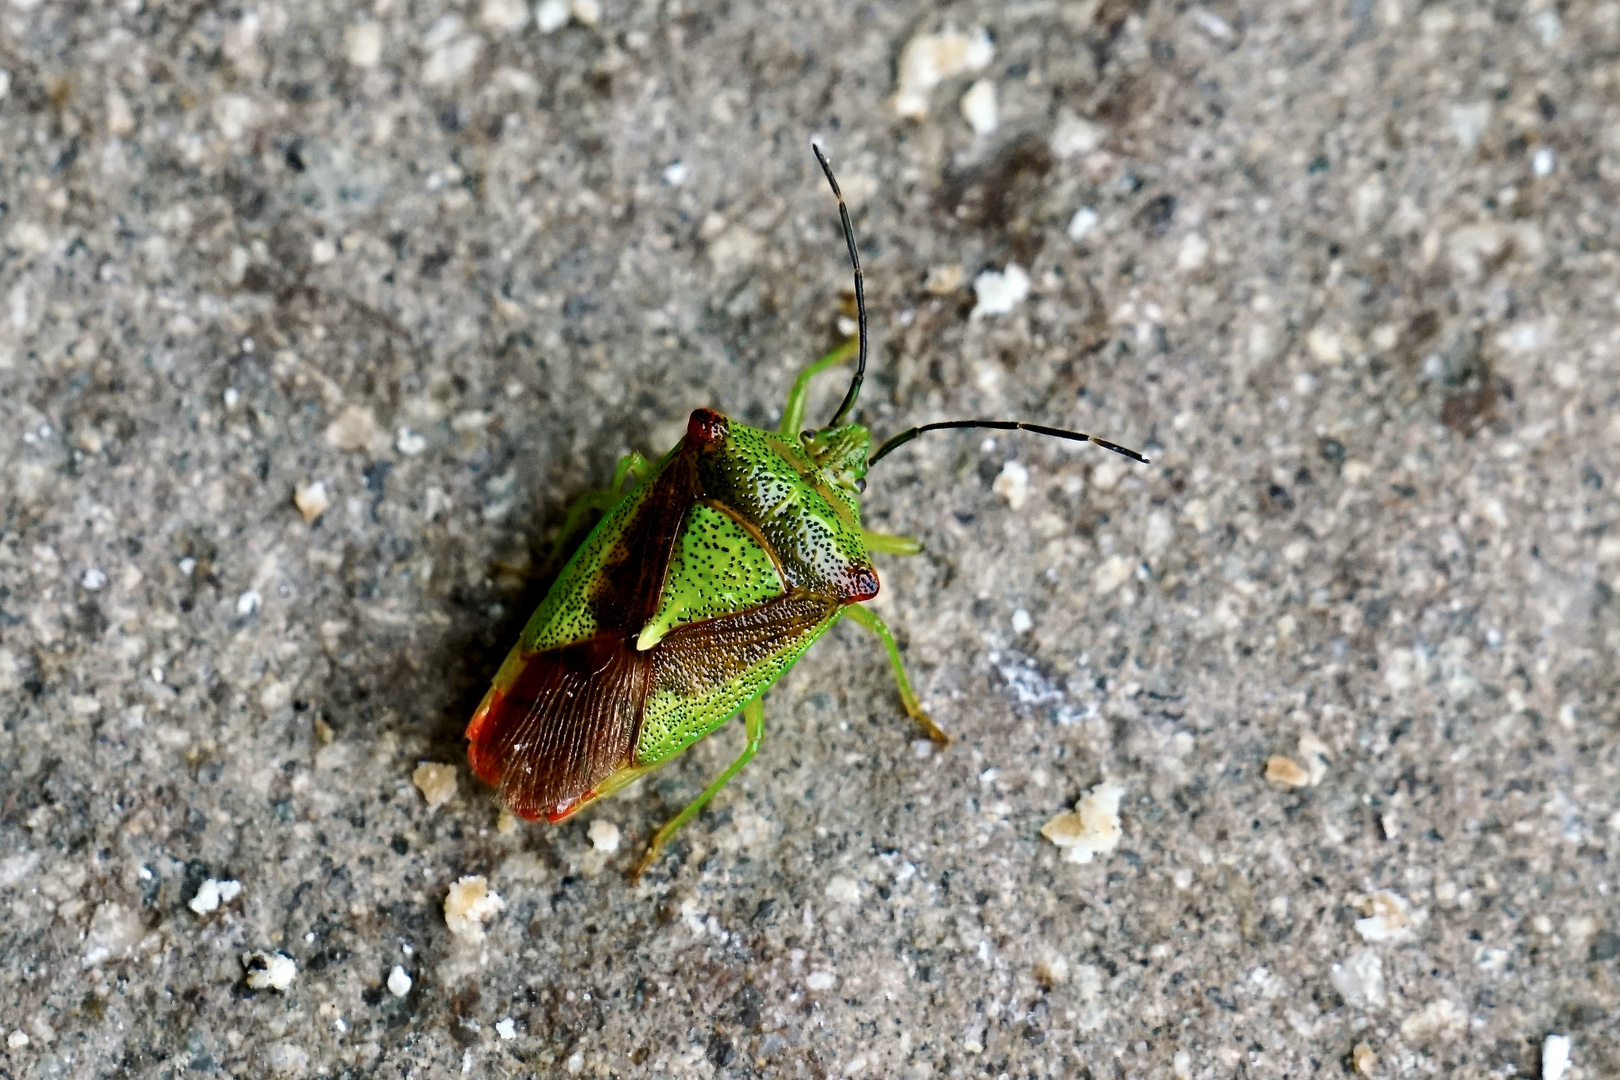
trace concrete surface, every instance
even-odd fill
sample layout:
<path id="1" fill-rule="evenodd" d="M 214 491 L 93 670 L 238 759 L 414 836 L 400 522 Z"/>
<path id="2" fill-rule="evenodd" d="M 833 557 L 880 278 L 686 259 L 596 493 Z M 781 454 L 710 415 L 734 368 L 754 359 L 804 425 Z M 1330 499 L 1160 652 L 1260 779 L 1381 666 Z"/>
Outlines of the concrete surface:
<path id="1" fill-rule="evenodd" d="M 1620 780 L 1616 189 L 1620 179 L 1620 6 L 1612 2 L 993 2 L 949 5 L 628 3 L 525 6 L 523 0 L 401 3 L 6 0 L 0 11 L 0 453 L 4 458 L 0 556 L 0 1076 L 1193 1077 L 1540 1075 L 1543 1039 L 1568 1036 L 1572 1078 L 1620 1077 Z M 622 877 L 640 842 L 741 746 L 735 724 L 647 783 L 563 825 L 500 830 L 493 798 L 467 775 L 459 729 L 543 586 L 550 530 L 626 449 L 664 450 L 697 404 L 767 423 L 799 366 L 834 342 L 847 274 L 832 205 L 806 147 L 822 135 L 851 195 L 867 263 L 876 349 L 861 416 L 882 434 L 918 420 L 992 414 L 1082 427 L 1149 451 L 1151 469 L 1036 437 L 929 436 L 874 471 L 870 521 L 926 540 L 925 557 L 882 561 L 882 598 L 933 713 L 958 742 L 932 755 L 901 715 L 881 657 L 855 627 L 840 627 L 774 690 L 761 755 L 639 887 Z M 906 41 L 947 27 L 988 29 L 994 61 L 933 88 L 924 120 L 895 115 L 896 74 Z M 1068 863 L 1038 829 L 1105 778 L 1124 787 L 1122 844 L 1088 865 Z M 442 903 L 464 875 L 483 875 L 505 903 L 478 944 L 450 935 Z M 1023 267 L 1032 291 L 1007 314 L 971 318 L 977 274 Z M 243 955 L 263 950 L 297 964 L 286 991 L 249 988 Z M 432 810 L 410 778 L 422 760 L 456 765 L 456 795 Z M 958 106 L 976 77 L 991 80 L 998 123 L 977 135 Z M 242 884 L 210 913 L 190 909 L 208 879 Z"/>

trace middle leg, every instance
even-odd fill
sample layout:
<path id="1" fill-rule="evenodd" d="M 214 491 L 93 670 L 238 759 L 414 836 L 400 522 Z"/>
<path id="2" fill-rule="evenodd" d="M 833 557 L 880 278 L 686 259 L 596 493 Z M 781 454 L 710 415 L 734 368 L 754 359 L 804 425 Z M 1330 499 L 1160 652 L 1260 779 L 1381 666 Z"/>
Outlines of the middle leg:
<path id="1" fill-rule="evenodd" d="M 885 647 L 904 707 L 908 714 L 922 725 L 930 739 L 941 745 L 950 743 L 950 736 L 938 727 L 921 705 L 912 687 L 904 667 L 897 643 L 888 627 L 876 614 L 859 604 L 851 604 L 844 609 L 850 618 L 876 635 Z"/>

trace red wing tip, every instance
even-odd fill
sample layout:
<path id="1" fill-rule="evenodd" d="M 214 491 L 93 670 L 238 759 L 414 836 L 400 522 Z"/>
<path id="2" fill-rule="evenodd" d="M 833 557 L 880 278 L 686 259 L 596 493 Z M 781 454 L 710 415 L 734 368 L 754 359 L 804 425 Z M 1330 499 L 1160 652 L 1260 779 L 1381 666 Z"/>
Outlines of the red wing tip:
<path id="1" fill-rule="evenodd" d="M 725 416 L 709 409 L 699 408 L 692 412 L 689 419 L 687 438 L 694 443 L 713 444 L 722 441 L 727 434 L 729 422 Z"/>

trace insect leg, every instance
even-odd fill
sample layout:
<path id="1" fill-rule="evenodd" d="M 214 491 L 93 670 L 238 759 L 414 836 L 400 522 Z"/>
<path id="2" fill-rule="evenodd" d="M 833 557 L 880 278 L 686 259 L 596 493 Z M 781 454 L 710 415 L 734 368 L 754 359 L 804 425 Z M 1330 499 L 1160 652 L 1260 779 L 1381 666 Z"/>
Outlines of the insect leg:
<path id="1" fill-rule="evenodd" d="M 791 388 L 779 428 L 779 434 L 790 439 L 797 439 L 803 426 L 810 383 L 816 375 L 830 367 L 847 362 L 855 357 L 858 351 L 858 339 L 850 338 L 802 371 Z"/>
<path id="2" fill-rule="evenodd" d="M 632 451 L 622 457 L 616 465 L 615 474 L 608 490 L 614 493 L 620 492 L 626 478 L 629 477 L 639 484 L 651 475 L 653 467 L 651 462 L 638 452 Z"/>
<path id="3" fill-rule="evenodd" d="M 643 857 L 632 873 L 632 879 L 637 878 L 655 861 L 661 849 L 680 828 L 698 814 L 702 809 L 742 768 L 757 752 L 764 734 L 764 713 L 762 700 L 756 697 L 742 708 L 747 734 L 747 742 L 742 752 L 720 776 L 678 814 L 663 825 L 653 837 Z"/>
<path id="4" fill-rule="evenodd" d="M 913 537 L 873 532 L 863 530 L 862 535 L 863 544 L 868 551 L 884 554 L 897 555 L 913 555 L 921 553 L 924 549 L 922 542 Z"/>
<path id="5" fill-rule="evenodd" d="M 569 506 L 547 559 L 554 564 L 559 562 L 572 550 L 571 542 L 594 516 L 605 514 L 624 498 L 622 488 L 627 477 L 639 483 L 651 474 L 654 467 L 643 455 L 633 451 L 621 457 L 617 464 L 613 479 L 607 489 L 589 491 L 579 495 Z"/>
<path id="6" fill-rule="evenodd" d="M 887 651 L 891 666 L 906 713 L 923 726 L 930 739 L 941 745 L 950 743 L 950 736 L 937 726 L 921 705 L 906 674 L 898 646 L 889 628 L 876 614 L 859 604 L 851 604 L 844 609 L 850 618 L 876 635 L 881 641 Z"/>

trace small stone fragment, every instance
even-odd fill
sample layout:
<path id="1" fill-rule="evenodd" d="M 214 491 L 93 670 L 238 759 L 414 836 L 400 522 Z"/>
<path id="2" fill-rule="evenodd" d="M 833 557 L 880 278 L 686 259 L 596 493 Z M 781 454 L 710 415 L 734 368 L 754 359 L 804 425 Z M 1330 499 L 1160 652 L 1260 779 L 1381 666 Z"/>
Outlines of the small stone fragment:
<path id="1" fill-rule="evenodd" d="M 1027 500 L 1030 487 L 1028 468 L 1016 460 L 1009 460 L 1004 465 L 992 484 L 993 492 L 1005 500 L 1010 508 L 1015 511 L 1020 510 Z"/>
<path id="2" fill-rule="evenodd" d="M 965 275 L 961 264 L 950 264 L 930 268 L 924 283 L 924 288 L 928 293 L 938 296 L 950 295 L 958 290 L 962 285 Z"/>
<path id="3" fill-rule="evenodd" d="M 817 991 L 826 991 L 831 989 L 836 985 L 837 977 L 835 973 L 826 971 L 813 971 L 806 976 L 805 983 L 809 989 Z"/>
<path id="4" fill-rule="evenodd" d="M 368 450 L 378 439 L 379 433 L 375 417 L 370 409 L 360 405 L 351 405 L 344 408 L 326 429 L 325 438 L 330 445 L 342 451 L 357 452 Z"/>
<path id="5" fill-rule="evenodd" d="M 82 966 L 87 970 L 107 960 L 127 955 L 139 943 L 146 932 L 145 924 L 137 912 L 115 902 L 104 902 L 97 907 L 84 938 L 85 950 L 81 959 Z"/>
<path id="6" fill-rule="evenodd" d="M 994 57 L 994 45 L 984 27 L 976 27 L 966 33 L 950 30 L 935 34 L 920 34 L 910 40 L 902 51 L 897 68 L 897 92 L 893 102 L 896 113 L 903 118 L 921 120 L 927 117 L 930 92 L 946 79 L 985 69 Z"/>
<path id="7" fill-rule="evenodd" d="M 1365 917 L 1356 921 L 1355 927 L 1359 935 L 1368 942 L 1402 941 L 1411 937 L 1411 920 L 1409 904 L 1403 897 L 1388 891 L 1381 891 L 1363 897 L 1359 904 Z"/>
<path id="8" fill-rule="evenodd" d="M 1080 242 L 1094 229 L 1100 220 L 1097 211 L 1090 207 L 1081 207 L 1074 214 L 1067 228 L 1067 234 L 1072 241 Z"/>
<path id="9" fill-rule="evenodd" d="M 495 1026 L 498 1035 L 504 1041 L 510 1041 L 515 1040 L 517 1036 L 515 1022 L 512 1018 L 508 1017 L 497 1022 Z"/>
<path id="10" fill-rule="evenodd" d="M 1067 959 L 1060 954 L 1050 954 L 1037 962 L 1034 972 L 1036 978 L 1044 987 L 1051 988 L 1065 983 L 1069 979 L 1070 969 Z"/>
<path id="11" fill-rule="evenodd" d="M 8 1048 L 14 1050 L 18 1050 L 27 1046 L 30 1040 L 28 1035 L 20 1029 L 11 1031 L 6 1040 Z"/>
<path id="12" fill-rule="evenodd" d="M 520 31 L 526 26 L 530 16 L 529 8 L 526 0 L 483 0 L 480 10 L 480 22 L 489 29 L 509 34 L 514 34 Z"/>
<path id="13" fill-rule="evenodd" d="M 1308 785 L 1310 780 L 1309 773 L 1300 765 L 1289 757 L 1277 755 L 1266 760 L 1265 777 L 1268 782 L 1282 786 L 1299 788 Z"/>
<path id="14" fill-rule="evenodd" d="M 1541 1072 L 1542 1080 L 1561 1080 L 1569 1068 L 1571 1041 L 1567 1035 L 1551 1034 L 1544 1039 L 1542 1049 Z"/>
<path id="15" fill-rule="evenodd" d="M 243 955 L 242 961 L 247 972 L 245 981 L 251 989 L 270 989 L 285 993 L 297 977 L 297 965 L 293 959 L 279 952 L 272 953 L 260 951 Z"/>
<path id="16" fill-rule="evenodd" d="M 420 454 L 427 448 L 427 439 L 405 427 L 400 427 L 398 431 L 395 442 L 395 447 L 398 452 L 407 456 L 415 456 Z"/>
<path id="17" fill-rule="evenodd" d="M 1067 109 L 1060 113 L 1049 142 L 1052 151 L 1059 159 L 1090 153 L 1100 148 L 1109 133 L 1105 127 L 1080 117 Z"/>
<path id="18" fill-rule="evenodd" d="M 348 63 L 359 68 L 370 68 L 376 66 L 380 59 L 382 47 L 382 37 L 380 25 L 374 22 L 362 22 L 346 27 L 344 38 L 345 54 Z"/>
<path id="19" fill-rule="evenodd" d="M 482 876 L 468 876 L 460 879 L 450 887 L 444 905 L 445 921 L 451 933 L 469 942 L 481 941 L 484 936 L 483 923 L 505 909 L 505 903 L 498 894 L 488 889 L 487 880 Z"/>
<path id="20" fill-rule="evenodd" d="M 395 965 L 389 975 L 386 982 L 387 988 L 392 995 L 403 998 L 410 992 L 414 981 L 402 966 Z"/>
<path id="21" fill-rule="evenodd" d="M 1016 263 L 1009 263 L 1003 271 L 985 270 L 975 279 L 974 286 L 977 302 L 970 315 L 970 320 L 976 320 L 983 317 L 1009 314 L 1029 296 L 1031 281 L 1026 271 Z"/>
<path id="22" fill-rule="evenodd" d="M 1041 829 L 1041 834 L 1062 849 L 1065 860 L 1080 864 L 1090 863 L 1096 855 L 1110 853 L 1117 847 L 1123 835 L 1119 807 L 1125 789 L 1120 785 L 1105 781 L 1093 788 L 1080 799 L 1073 812 L 1059 815 L 1046 823 Z"/>
<path id="23" fill-rule="evenodd" d="M 295 505 L 307 523 L 314 524 L 329 507 L 331 502 L 324 482 L 317 481 L 309 483 L 300 484 L 295 487 L 294 500 Z"/>
<path id="24" fill-rule="evenodd" d="M 1362 949 L 1347 958 L 1343 965 L 1333 964 L 1330 970 L 1330 982 L 1351 1006 L 1366 1008 L 1381 1007 L 1387 999 L 1381 958 L 1370 949 Z"/>
<path id="25" fill-rule="evenodd" d="M 1356 1043 L 1351 1055 L 1352 1066 L 1358 1075 L 1367 1076 L 1372 1076 L 1376 1065 L 1376 1057 L 1367 1042 Z"/>
<path id="26" fill-rule="evenodd" d="M 570 16 L 568 0 L 542 0 L 536 10 L 536 21 L 541 34 L 549 34 L 561 28 L 568 22 Z"/>
<path id="27" fill-rule="evenodd" d="M 583 26 L 594 27 L 598 25 L 601 19 L 601 6 L 599 0 L 571 0 L 569 7 L 572 17 Z"/>
<path id="28" fill-rule="evenodd" d="M 449 802 L 457 794 L 458 778 L 455 766 L 447 764 L 428 762 L 421 762 L 412 775 L 412 780 L 424 797 L 429 809 L 435 809 Z"/>
<path id="29" fill-rule="evenodd" d="M 188 907 L 197 915 L 204 915 L 215 911 L 224 903 L 232 901 L 241 893 L 242 887 L 241 882 L 234 880 L 218 880 L 209 878 L 200 885 L 196 894 L 188 903 Z"/>
<path id="30" fill-rule="evenodd" d="M 992 79 L 985 78 L 976 81 L 965 94 L 960 103 L 961 114 L 975 133 L 981 137 L 995 132 L 999 122 L 996 85 Z"/>
<path id="31" fill-rule="evenodd" d="M 592 822 L 587 831 L 587 835 L 595 850 L 604 854 L 611 854 L 616 852 L 620 845 L 620 831 L 614 822 L 599 819 Z"/>

